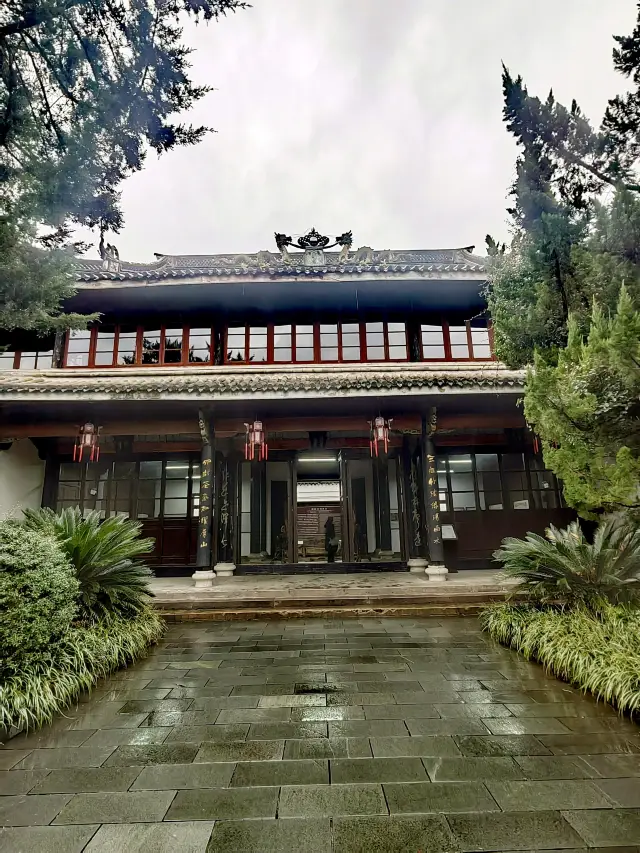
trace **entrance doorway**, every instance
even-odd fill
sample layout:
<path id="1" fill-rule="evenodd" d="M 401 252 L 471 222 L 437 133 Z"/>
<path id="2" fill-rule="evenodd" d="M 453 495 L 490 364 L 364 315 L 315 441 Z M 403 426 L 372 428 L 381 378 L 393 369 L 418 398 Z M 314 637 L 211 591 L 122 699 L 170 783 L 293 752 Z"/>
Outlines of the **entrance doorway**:
<path id="1" fill-rule="evenodd" d="M 339 458 L 337 454 L 314 451 L 298 454 L 296 462 L 296 533 L 297 561 L 301 563 L 341 563 L 344 557 L 343 516 L 343 493 Z"/>

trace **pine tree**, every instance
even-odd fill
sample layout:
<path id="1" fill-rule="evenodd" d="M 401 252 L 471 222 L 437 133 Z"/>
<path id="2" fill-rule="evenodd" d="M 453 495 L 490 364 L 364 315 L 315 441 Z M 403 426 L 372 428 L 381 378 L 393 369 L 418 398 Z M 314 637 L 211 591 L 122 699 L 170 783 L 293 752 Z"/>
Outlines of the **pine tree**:
<path id="1" fill-rule="evenodd" d="M 616 37 L 614 67 L 633 82 L 635 89 L 610 101 L 599 131 L 593 129 L 574 100 L 569 110 L 557 102 L 551 92 L 545 102 L 529 94 L 522 80 L 503 68 L 504 121 L 520 147 L 512 193 L 513 240 L 507 249 L 487 237 L 492 270 L 487 294 L 494 325 L 497 356 L 514 368 L 534 363 L 526 383 L 525 408 L 527 419 L 542 439 L 546 464 L 564 481 L 566 500 L 583 514 L 637 507 L 640 476 L 640 375 L 640 343 L 640 186 L 636 175 L 640 153 L 640 4 L 638 23 L 631 37 Z"/>
<path id="2" fill-rule="evenodd" d="M 194 85 L 189 76 L 189 49 L 182 42 L 181 16 L 187 14 L 208 22 L 245 5 L 241 0 L 4 0 L 0 14 L 0 178 L 3 188 L 0 205 L 0 327 L 39 328 L 79 320 L 62 315 L 59 300 L 69 293 L 69 243 L 71 227 L 80 225 L 117 232 L 123 223 L 118 197 L 123 179 L 142 168 L 148 150 L 163 153 L 177 146 L 196 144 L 209 129 L 184 123 L 174 117 L 186 111 L 210 89 Z"/>

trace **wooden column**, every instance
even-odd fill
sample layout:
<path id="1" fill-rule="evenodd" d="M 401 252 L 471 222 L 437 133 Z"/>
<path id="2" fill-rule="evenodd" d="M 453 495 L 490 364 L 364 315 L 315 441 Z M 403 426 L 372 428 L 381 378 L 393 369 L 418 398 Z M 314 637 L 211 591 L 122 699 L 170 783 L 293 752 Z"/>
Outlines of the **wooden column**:
<path id="1" fill-rule="evenodd" d="M 214 486 L 213 463 L 215 435 L 212 420 L 207 413 L 199 411 L 199 425 L 202 442 L 200 466 L 200 490 L 198 540 L 196 564 L 198 569 L 210 569 L 212 565 L 212 527 L 214 504 Z"/>
<path id="2" fill-rule="evenodd" d="M 422 473 L 427 531 L 429 562 L 427 572 L 435 576 L 446 574 L 439 508 L 439 499 L 435 452 L 433 438 L 437 424 L 437 409 L 433 406 L 429 412 L 429 418 L 422 417 Z"/>
<path id="3" fill-rule="evenodd" d="M 424 571 L 427 564 L 426 555 L 427 551 L 424 495 L 421 477 L 421 465 L 419 441 L 404 434 L 402 448 L 401 459 L 403 502 L 403 528 L 405 533 L 406 555 L 409 568 L 416 571 Z"/>
<path id="4" fill-rule="evenodd" d="M 214 515 L 215 535 L 214 544 L 215 565 L 216 577 L 231 577 L 236 567 L 235 560 L 237 547 L 238 509 L 238 482 L 239 460 L 232 447 L 216 454 L 215 458 L 216 478 L 216 507 Z"/>

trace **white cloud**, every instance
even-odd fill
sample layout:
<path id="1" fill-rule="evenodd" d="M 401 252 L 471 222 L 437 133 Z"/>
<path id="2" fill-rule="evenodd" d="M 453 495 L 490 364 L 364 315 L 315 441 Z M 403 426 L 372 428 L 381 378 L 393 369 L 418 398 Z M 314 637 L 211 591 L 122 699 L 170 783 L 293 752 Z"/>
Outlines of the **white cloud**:
<path id="1" fill-rule="evenodd" d="M 501 60 L 524 77 L 531 91 L 544 96 L 552 86 L 559 100 L 569 102 L 575 96 L 586 114 L 599 121 L 608 98 L 625 87 L 611 67 L 612 35 L 631 32 L 635 18 L 634 4 L 626 0 L 540 0 L 523 3 L 507 0 L 347 0 L 254 0 L 254 7 L 210 26 L 186 26 L 185 39 L 197 49 L 193 57 L 195 79 L 217 88 L 198 104 L 189 119 L 217 128 L 199 146 L 148 159 L 145 170 L 126 181 L 123 194 L 125 228 L 115 239 L 123 259 L 150 261 L 153 253 L 250 252 L 273 247 L 273 231 L 301 232 L 313 225 L 329 233 L 353 229 L 355 244 L 384 248 L 444 247 L 482 242 L 487 232 L 506 237 L 505 200 L 513 170 L 515 148 L 501 121 Z"/>

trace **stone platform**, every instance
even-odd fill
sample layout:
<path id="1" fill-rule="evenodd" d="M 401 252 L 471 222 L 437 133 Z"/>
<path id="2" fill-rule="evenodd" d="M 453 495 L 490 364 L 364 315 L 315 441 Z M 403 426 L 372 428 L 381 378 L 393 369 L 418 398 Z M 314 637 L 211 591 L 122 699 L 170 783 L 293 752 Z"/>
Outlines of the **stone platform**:
<path id="1" fill-rule="evenodd" d="M 505 599 L 514 584 L 495 571 L 464 571 L 448 575 L 446 581 L 429 581 L 426 577 L 405 572 L 344 574 L 266 575 L 245 575 L 215 580 L 210 589 L 196 589 L 191 578 L 155 578 L 151 584 L 155 596 L 154 605 L 171 619 L 223 619 L 263 617 L 268 614 L 313 615 L 338 611 L 346 615 L 350 612 L 357 616 L 369 613 L 392 615 L 475 613 L 488 602 Z"/>

